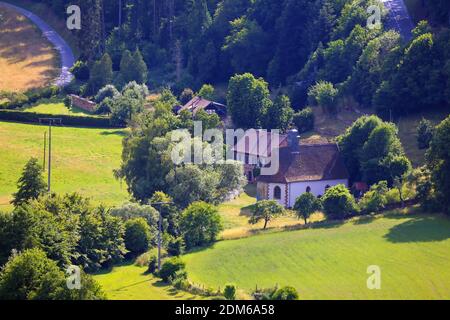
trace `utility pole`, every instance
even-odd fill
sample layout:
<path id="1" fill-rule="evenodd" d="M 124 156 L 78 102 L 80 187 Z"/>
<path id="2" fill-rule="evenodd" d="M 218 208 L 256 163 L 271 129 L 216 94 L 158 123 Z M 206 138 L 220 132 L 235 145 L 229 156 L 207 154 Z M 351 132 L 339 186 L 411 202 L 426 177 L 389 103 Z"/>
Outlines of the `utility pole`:
<path id="1" fill-rule="evenodd" d="M 162 237 L 162 221 L 161 206 L 164 205 L 168 204 L 172 204 L 172 202 L 156 202 L 152 203 L 149 203 L 152 207 L 159 206 L 158 215 L 159 213 L 158 230 L 158 271 L 162 270 L 161 269 L 161 257 Z"/>
<path id="2" fill-rule="evenodd" d="M 46 164 L 46 143 L 47 137 L 47 133 L 45 130 L 44 135 L 44 147 L 43 162 L 43 169 L 45 173 L 46 168 L 45 170 Z"/>
<path id="3" fill-rule="evenodd" d="M 51 130 L 52 126 L 52 120 L 50 120 L 49 125 L 49 147 L 48 164 L 48 191 L 50 194 L 51 190 L 51 150 L 52 134 Z"/>
<path id="4" fill-rule="evenodd" d="M 52 147 L 52 125 L 58 121 L 59 121 L 60 125 L 62 123 L 62 119 L 60 118 L 40 118 L 39 121 L 40 123 L 44 121 L 49 123 L 49 128 L 48 133 L 49 131 L 48 138 L 48 191 L 50 194 L 51 190 L 51 167 Z M 45 132 L 44 141 L 44 169 L 45 167 L 45 159 L 46 139 L 46 134 Z"/>

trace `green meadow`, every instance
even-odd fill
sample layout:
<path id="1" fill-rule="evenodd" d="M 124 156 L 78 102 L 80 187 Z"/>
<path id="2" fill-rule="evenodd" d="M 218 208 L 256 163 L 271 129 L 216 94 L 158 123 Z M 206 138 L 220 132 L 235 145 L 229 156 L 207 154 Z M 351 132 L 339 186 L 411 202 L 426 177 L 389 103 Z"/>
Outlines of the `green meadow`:
<path id="1" fill-rule="evenodd" d="M 52 191 L 59 193 L 66 193 L 77 192 L 92 199 L 93 204 L 117 205 L 127 200 L 128 196 L 125 184 L 121 185 L 113 176 L 113 170 L 120 166 L 122 146 L 122 138 L 127 133 L 123 130 L 82 128 L 55 126 L 52 130 Z M 22 171 L 23 167 L 30 157 L 36 157 L 43 163 L 43 148 L 44 132 L 48 131 L 48 126 L 0 122 L 0 156 L 2 164 L 0 168 L 0 210 L 12 209 L 9 203 L 11 196 L 16 190 L 16 183 Z"/>
<path id="2" fill-rule="evenodd" d="M 233 283 L 250 294 L 255 288 L 289 285 L 294 286 L 298 291 L 301 299 L 450 299 L 450 220 L 445 216 L 420 214 L 408 215 L 395 214 L 377 218 L 365 218 L 327 227 L 265 234 L 236 240 L 220 241 L 210 248 L 202 249 L 184 256 L 189 277 L 193 281 L 214 288 L 222 287 L 227 283 Z M 381 290 L 371 290 L 367 289 L 367 267 L 374 264 L 381 268 Z"/>
<path id="3" fill-rule="evenodd" d="M 142 267 L 129 263 L 114 267 L 113 269 L 94 275 L 94 279 L 100 284 L 107 295 L 107 299 L 118 300 L 170 300 L 179 299 L 186 300 L 197 299 L 198 297 L 188 293 L 176 290 L 167 284 L 163 283 L 157 278 L 151 275 L 146 274 L 146 267 Z"/>

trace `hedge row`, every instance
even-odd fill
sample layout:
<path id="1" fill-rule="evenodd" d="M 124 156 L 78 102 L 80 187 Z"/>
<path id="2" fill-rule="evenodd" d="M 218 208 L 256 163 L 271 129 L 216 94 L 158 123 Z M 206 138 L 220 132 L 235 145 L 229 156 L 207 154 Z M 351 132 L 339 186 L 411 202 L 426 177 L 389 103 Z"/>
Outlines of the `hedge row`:
<path id="1" fill-rule="evenodd" d="M 46 118 L 60 118 L 63 126 L 69 126 L 92 127 L 99 128 L 115 128 L 119 127 L 111 124 L 109 118 L 103 117 L 90 117 L 86 116 L 66 115 L 61 115 L 49 114 L 26 112 L 6 110 L 0 110 L 0 120 L 19 122 L 26 123 L 39 123 L 39 119 Z"/>

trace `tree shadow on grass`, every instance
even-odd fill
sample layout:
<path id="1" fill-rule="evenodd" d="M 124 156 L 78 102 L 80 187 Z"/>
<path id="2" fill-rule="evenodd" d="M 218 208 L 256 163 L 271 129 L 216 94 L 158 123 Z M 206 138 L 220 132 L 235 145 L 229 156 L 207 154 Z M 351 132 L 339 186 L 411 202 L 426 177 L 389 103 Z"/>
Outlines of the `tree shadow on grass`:
<path id="1" fill-rule="evenodd" d="M 397 225 L 391 228 L 384 238 L 393 243 L 423 242 L 442 241 L 446 240 L 450 238 L 450 220 L 441 216 L 417 216 L 403 223 Z"/>
<path id="2" fill-rule="evenodd" d="M 374 215 L 370 215 L 366 216 L 362 216 L 357 219 L 354 221 L 354 225 L 360 225 L 369 224 L 373 222 L 376 218 Z"/>
<path id="3" fill-rule="evenodd" d="M 118 136 L 125 137 L 127 134 L 127 132 L 123 130 L 114 130 L 112 131 L 103 131 L 99 134 L 106 136 L 112 135 L 116 135 Z"/>

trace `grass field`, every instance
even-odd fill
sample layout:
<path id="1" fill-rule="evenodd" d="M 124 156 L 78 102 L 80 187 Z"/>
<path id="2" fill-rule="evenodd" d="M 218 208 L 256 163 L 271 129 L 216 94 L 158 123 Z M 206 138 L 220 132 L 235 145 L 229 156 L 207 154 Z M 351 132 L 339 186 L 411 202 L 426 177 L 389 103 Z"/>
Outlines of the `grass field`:
<path id="1" fill-rule="evenodd" d="M 46 103 L 40 103 L 39 105 L 33 106 L 23 110 L 23 111 L 27 112 L 40 113 L 60 115 L 66 115 L 89 116 L 96 116 L 81 109 L 74 107 L 68 107 L 62 102 L 48 102 Z"/>
<path id="2" fill-rule="evenodd" d="M 24 91 L 31 88 L 41 87 L 47 84 L 58 75 L 58 55 L 49 42 L 42 35 L 39 29 L 26 18 L 12 10 L 5 8 L 0 5 L 1 24 L 0 41 L 0 90 L 13 91 Z"/>
<path id="3" fill-rule="evenodd" d="M 113 170 L 119 167 L 121 159 L 122 139 L 125 134 L 125 130 L 115 130 L 62 127 L 53 127 L 52 132 L 52 190 L 59 193 L 78 192 L 91 198 L 94 204 L 103 203 L 107 205 L 115 205 L 120 204 L 128 198 L 125 183 L 122 187 L 120 183 L 113 178 Z M 12 193 L 16 191 L 16 182 L 20 175 L 24 164 L 33 156 L 43 161 L 43 140 L 44 132 L 49 129 L 45 126 L 0 122 L 0 151 L 2 163 L 0 170 L 0 210 L 11 209 L 9 203 Z"/>
<path id="4" fill-rule="evenodd" d="M 247 237 L 255 234 L 261 232 L 264 222 L 262 221 L 254 225 L 249 224 L 249 219 L 251 215 L 251 206 L 256 203 L 256 189 L 255 185 L 247 185 L 244 192 L 237 198 L 219 205 L 218 209 L 223 221 L 224 229 L 221 234 L 221 239 L 227 239 L 225 240 Z M 285 216 L 280 217 L 272 221 L 270 221 L 267 228 L 272 231 L 276 231 L 288 227 L 302 225 L 303 221 L 294 216 L 293 212 L 288 211 Z M 324 219 L 322 214 L 315 214 L 311 216 L 310 221 L 316 221 Z"/>
<path id="5" fill-rule="evenodd" d="M 108 299 L 115 300 L 168 300 L 179 299 L 188 300 L 201 298 L 185 292 L 178 291 L 168 285 L 161 282 L 158 278 L 145 274 L 146 268 L 137 266 L 131 263 L 127 263 L 120 266 L 114 267 L 112 271 L 101 273 L 94 275 L 94 279 L 98 281 L 107 295 Z"/>
<path id="6" fill-rule="evenodd" d="M 447 217 L 427 215 L 398 215 L 352 221 L 339 225 L 321 228 L 260 235 L 237 240 L 222 241 L 209 248 L 185 255 L 189 277 L 192 281 L 216 288 L 230 282 L 249 292 L 256 287 L 268 287 L 276 285 L 292 285 L 298 289 L 301 299 L 426 299 L 440 298 L 450 299 L 450 221 Z M 378 265 L 381 269 L 381 290 L 368 290 L 366 284 L 368 276 L 366 271 L 369 265 Z"/>

